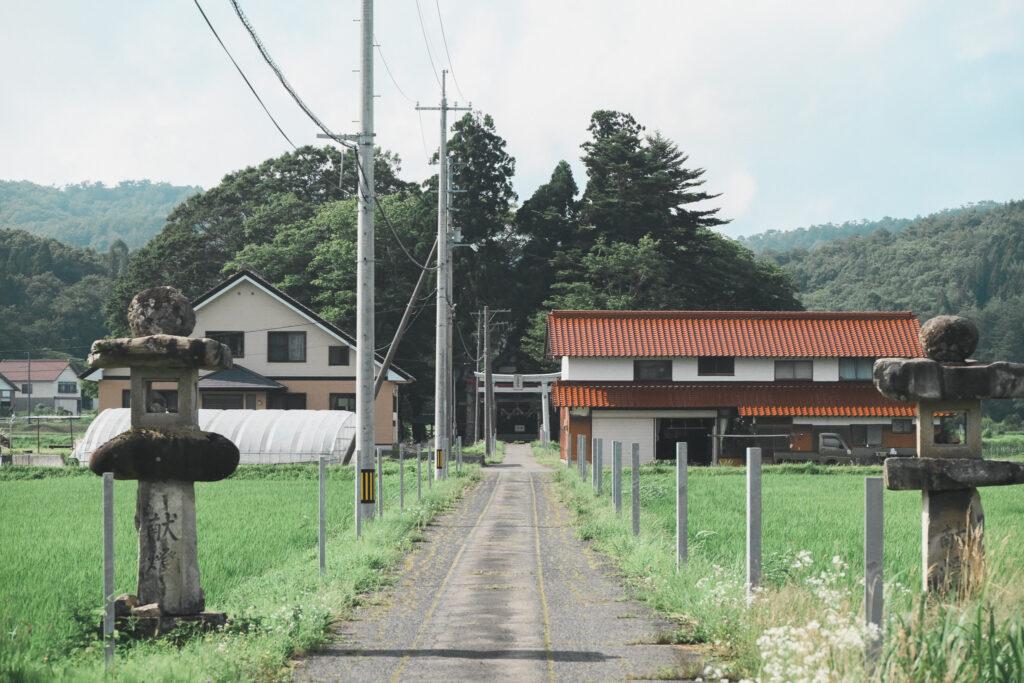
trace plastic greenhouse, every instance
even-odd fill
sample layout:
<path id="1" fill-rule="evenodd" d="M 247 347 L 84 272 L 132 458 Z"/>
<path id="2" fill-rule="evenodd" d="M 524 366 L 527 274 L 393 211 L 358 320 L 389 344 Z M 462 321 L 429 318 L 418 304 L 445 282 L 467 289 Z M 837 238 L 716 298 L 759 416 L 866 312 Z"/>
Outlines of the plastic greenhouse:
<path id="1" fill-rule="evenodd" d="M 354 437 L 356 425 L 355 413 L 347 411 L 307 410 L 223 410 L 199 409 L 199 425 L 201 430 L 218 433 L 233 441 L 240 450 L 240 464 L 275 464 L 318 461 L 321 455 L 327 456 L 332 463 L 340 463 Z M 130 428 L 130 408 L 106 409 L 96 417 L 71 455 L 85 465 L 94 450 L 114 437 Z"/>

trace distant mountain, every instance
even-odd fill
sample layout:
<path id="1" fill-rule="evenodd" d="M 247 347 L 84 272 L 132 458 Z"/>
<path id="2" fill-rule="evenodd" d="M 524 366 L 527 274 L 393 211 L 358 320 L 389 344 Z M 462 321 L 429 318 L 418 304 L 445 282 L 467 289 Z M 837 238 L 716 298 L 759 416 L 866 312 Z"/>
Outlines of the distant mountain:
<path id="1" fill-rule="evenodd" d="M 801 301 L 808 310 L 850 311 L 883 311 L 912 310 L 922 321 L 939 314 L 957 314 L 971 319 L 978 325 L 981 338 L 975 359 L 1024 361 L 1024 200 L 1002 204 L 989 204 L 941 212 L 913 222 L 897 234 L 880 229 L 868 234 L 830 240 L 814 248 L 764 253 L 764 257 L 790 272 L 799 288 Z M 1011 402 L 992 402 L 994 415 Z"/>
<path id="2" fill-rule="evenodd" d="M 770 230 L 752 235 L 738 238 L 739 242 L 756 253 L 761 253 L 769 250 L 781 252 L 799 248 L 811 250 L 819 247 L 832 240 L 857 235 L 867 235 L 881 229 L 891 233 L 897 233 L 914 223 L 921 220 L 920 216 L 914 219 L 887 217 L 873 221 L 865 219 L 854 221 L 848 221 L 838 225 L 830 223 L 786 230 Z M 945 210 L 934 215 L 953 215 L 966 211 L 983 211 L 1003 206 L 997 202 L 983 201 L 966 205 L 959 208 Z"/>
<path id="3" fill-rule="evenodd" d="M 163 228 L 167 216 L 173 208 L 190 196 L 201 191 L 199 187 L 179 186 L 142 180 L 121 182 L 116 187 L 107 187 L 101 183 L 82 183 L 61 188 L 39 185 L 25 181 L 0 181 L 0 229 L 19 229 L 44 237 L 51 237 L 68 244 L 105 252 L 114 241 L 121 239 L 131 250 L 142 246 Z"/>

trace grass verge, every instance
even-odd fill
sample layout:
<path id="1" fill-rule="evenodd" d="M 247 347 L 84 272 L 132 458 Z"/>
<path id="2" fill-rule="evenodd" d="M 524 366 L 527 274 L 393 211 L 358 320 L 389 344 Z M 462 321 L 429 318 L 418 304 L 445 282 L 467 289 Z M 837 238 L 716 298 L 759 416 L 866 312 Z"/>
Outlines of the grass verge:
<path id="1" fill-rule="evenodd" d="M 987 581 L 979 597 L 958 604 L 920 598 L 920 494 L 888 491 L 885 498 L 886 586 L 884 644 L 877 666 L 865 668 L 865 647 L 874 634 L 863 624 L 863 475 L 876 473 L 866 468 L 818 468 L 808 465 L 765 467 L 763 497 L 763 587 L 749 594 L 745 585 L 744 469 L 740 468 L 692 468 L 689 473 L 688 562 L 675 571 L 675 468 L 657 464 L 640 468 L 641 532 L 632 536 L 629 470 L 624 473 L 623 514 L 616 515 L 610 496 L 610 470 L 606 468 L 602 495 L 596 496 L 589 482 L 581 482 L 575 469 L 556 465 L 554 475 L 564 501 L 576 515 L 579 537 L 592 541 L 596 549 L 616 559 L 636 596 L 681 625 L 673 641 L 705 644 L 709 663 L 702 677 L 783 681 L 880 680 L 895 681 L 1024 680 L 1024 651 L 1019 606 L 1024 598 L 1023 547 L 994 539 L 1017 538 L 1024 530 L 1024 517 L 1018 496 L 1008 489 L 988 489 L 983 493 L 989 542 Z M 540 460 L 557 462 L 557 452 L 540 452 L 539 444 L 534 446 Z"/>
<path id="2" fill-rule="evenodd" d="M 208 609 L 227 611 L 232 622 L 227 629 L 214 633 L 179 631 L 174 637 L 151 641 L 118 640 L 113 674 L 125 681 L 274 680 L 284 675 L 291 661 L 328 640 L 332 623 L 359 604 L 365 594 L 389 582 L 388 571 L 419 540 L 421 527 L 460 496 L 464 488 L 479 477 L 479 468 L 470 466 L 429 488 L 424 484 L 422 502 L 416 503 L 416 463 L 406 464 L 406 511 L 398 511 L 398 464 L 388 461 L 384 473 L 384 516 L 364 526 L 362 539 L 354 539 L 352 517 L 353 480 L 351 467 L 328 468 L 327 575 L 319 577 L 317 542 L 318 475 L 316 465 L 241 467 L 236 475 L 224 481 L 196 486 L 200 567 Z M 101 482 L 97 476 L 53 476 L 40 479 L 0 480 L 0 566 L 0 681 L 104 680 L 107 675 L 96 630 L 101 599 Z M 137 549 L 133 523 L 135 482 L 117 482 L 115 489 L 115 568 L 117 592 L 135 592 Z"/>

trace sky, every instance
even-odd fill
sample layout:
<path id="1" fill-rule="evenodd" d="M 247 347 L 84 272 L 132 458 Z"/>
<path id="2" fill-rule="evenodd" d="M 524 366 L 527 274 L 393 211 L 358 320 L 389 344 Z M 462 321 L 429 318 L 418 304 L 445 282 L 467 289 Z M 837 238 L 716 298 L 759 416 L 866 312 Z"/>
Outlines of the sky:
<path id="1" fill-rule="evenodd" d="M 593 110 L 612 109 L 630 113 L 643 125 L 677 142 L 691 168 L 704 168 L 705 186 L 732 236 L 847 220 L 912 217 L 977 201 L 1024 199 L 1024 3 L 887 0 L 770 2 L 701 0 L 378 0 L 375 4 L 375 127 L 379 146 L 402 157 L 402 178 L 418 182 L 437 171 L 427 164 L 441 132 L 438 112 L 414 108 L 440 104 L 439 70 L 450 69 L 448 100 L 490 114 L 518 166 L 514 184 L 521 203 L 546 181 L 560 159 L 571 162 L 580 188 L 585 185 L 580 148 Z M 50 185 L 147 179 L 181 185 L 215 186 L 225 174 L 285 153 L 292 148 L 275 128 L 210 31 L 193 1 L 117 0 L 28 2 L 0 1 L 0 58 L 6 66 L 0 82 L 0 178 Z M 337 133 L 358 132 L 360 3 L 356 0 L 239 0 L 239 4 L 287 79 L 315 114 Z M 228 0 L 199 0 L 215 28 L 278 123 L 295 144 L 323 144 L 313 123 L 295 105 L 261 57 Z"/>

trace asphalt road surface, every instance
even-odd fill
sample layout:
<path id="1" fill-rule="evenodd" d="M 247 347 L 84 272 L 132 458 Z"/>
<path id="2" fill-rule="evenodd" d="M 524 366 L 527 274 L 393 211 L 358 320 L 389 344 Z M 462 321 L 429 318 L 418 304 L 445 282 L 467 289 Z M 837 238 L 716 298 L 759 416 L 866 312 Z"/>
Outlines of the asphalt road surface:
<path id="1" fill-rule="evenodd" d="M 397 570 L 395 585 L 371 597 L 337 631 L 337 641 L 304 660 L 294 671 L 296 681 L 618 681 L 668 677 L 671 672 L 686 671 L 685 662 L 696 657 L 692 650 L 680 646 L 656 644 L 659 634 L 673 632 L 676 626 L 629 599 L 613 565 L 576 539 L 568 513 L 552 489 L 549 469 L 535 463 L 528 446 L 509 445 L 504 464 L 485 468 L 483 479 L 452 512 L 439 518 L 426 531 L 426 539 Z"/>

